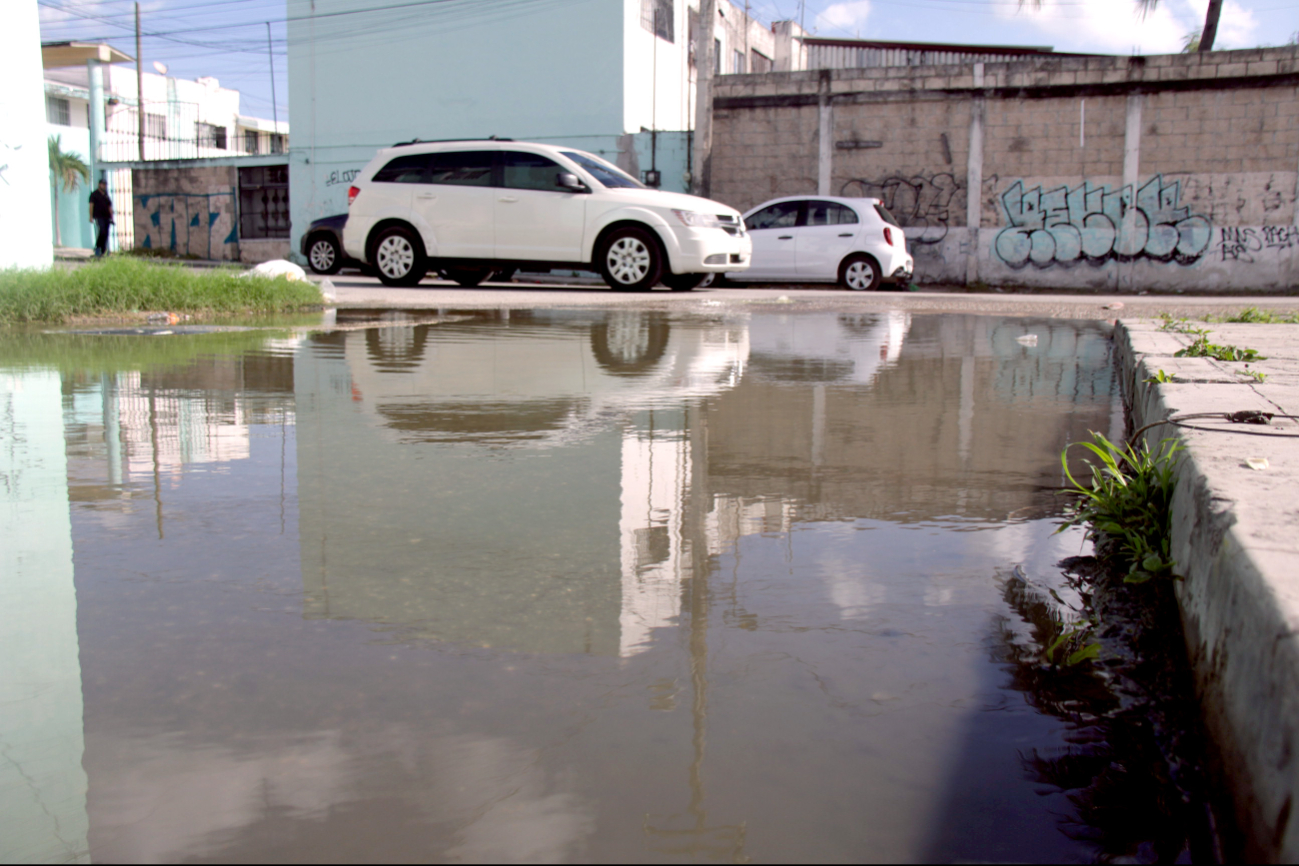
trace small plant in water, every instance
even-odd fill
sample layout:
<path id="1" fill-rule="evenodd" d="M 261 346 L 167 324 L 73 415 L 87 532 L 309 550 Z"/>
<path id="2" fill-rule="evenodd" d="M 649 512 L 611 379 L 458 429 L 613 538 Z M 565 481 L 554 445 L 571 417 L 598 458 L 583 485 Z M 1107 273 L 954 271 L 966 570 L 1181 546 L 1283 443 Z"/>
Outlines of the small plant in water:
<path id="1" fill-rule="evenodd" d="M 1086 525 L 1089 537 L 1096 541 L 1098 553 L 1103 559 L 1115 559 L 1127 567 L 1125 583 L 1141 583 L 1158 577 L 1174 577 L 1175 564 L 1170 555 L 1170 526 L 1171 504 L 1175 483 L 1174 471 L 1180 446 L 1175 439 L 1163 439 L 1153 454 L 1144 440 L 1139 447 L 1116 445 L 1099 433 L 1093 432 L 1093 442 L 1079 443 L 1095 457 L 1087 459 L 1092 473 L 1088 484 L 1079 482 L 1068 467 L 1069 446 L 1062 453 L 1062 464 L 1074 502 L 1068 507 L 1061 531 L 1069 526 Z"/>

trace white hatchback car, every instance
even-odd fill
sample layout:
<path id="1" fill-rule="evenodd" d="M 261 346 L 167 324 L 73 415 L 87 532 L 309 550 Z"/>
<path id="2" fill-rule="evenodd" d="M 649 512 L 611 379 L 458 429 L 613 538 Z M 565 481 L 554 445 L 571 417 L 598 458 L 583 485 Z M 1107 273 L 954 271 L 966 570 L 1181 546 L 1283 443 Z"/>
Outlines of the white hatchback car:
<path id="1" fill-rule="evenodd" d="M 494 272 L 516 268 L 591 268 L 601 273 L 612 288 L 626 291 L 646 290 L 661 282 L 676 291 L 691 291 L 710 274 L 746 269 L 752 248 L 738 210 L 706 199 L 648 188 L 601 158 L 569 147 L 495 139 L 474 141 L 412 142 L 380 150 L 349 189 L 349 212 L 343 238 L 346 254 L 374 266 L 385 285 L 414 286 L 434 267 L 464 286 L 475 286 Z"/>
<path id="2" fill-rule="evenodd" d="M 742 274 L 733 275 L 747 281 L 835 282 L 851 290 L 874 290 L 884 283 L 908 284 L 914 271 L 913 257 L 907 252 L 904 232 L 878 199 L 812 196 L 792 196 L 767 201 L 744 214 L 744 221 L 753 241 L 752 265 Z"/>

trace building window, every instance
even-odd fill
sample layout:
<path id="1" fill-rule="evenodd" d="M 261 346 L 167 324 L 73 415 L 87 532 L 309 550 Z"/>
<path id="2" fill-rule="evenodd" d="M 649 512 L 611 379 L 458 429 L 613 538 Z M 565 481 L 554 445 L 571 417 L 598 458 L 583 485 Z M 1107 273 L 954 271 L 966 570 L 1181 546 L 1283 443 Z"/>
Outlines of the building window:
<path id="1" fill-rule="evenodd" d="M 752 50 L 750 56 L 750 72 L 759 74 L 771 72 L 773 67 L 773 61 L 756 50 Z"/>
<path id="2" fill-rule="evenodd" d="M 244 129 L 244 148 L 246 153 L 253 154 L 257 154 L 260 152 L 259 137 L 258 130 Z"/>
<path id="3" fill-rule="evenodd" d="M 732 60 L 732 70 L 733 74 L 745 74 L 745 58 L 744 53 L 740 50 L 734 50 Z"/>
<path id="4" fill-rule="evenodd" d="M 669 42 L 674 42 L 674 36 L 675 0 L 641 0 L 641 8 L 642 26 L 659 37 Z"/>
<path id="5" fill-rule="evenodd" d="M 287 165 L 273 166 L 239 167 L 239 237 L 247 240 L 289 238 L 289 197 Z"/>
<path id="6" fill-rule="evenodd" d="M 52 124 L 66 126 L 70 126 L 70 108 L 68 99 L 50 96 L 47 96 L 47 121 Z"/>
<path id="7" fill-rule="evenodd" d="M 722 60 L 722 45 L 720 40 L 715 38 L 714 41 L 714 74 L 719 75 L 723 73 Z"/>
<path id="8" fill-rule="evenodd" d="M 270 134 L 270 152 L 273 154 L 281 154 L 285 152 L 285 136 L 281 134 Z"/>
<path id="9" fill-rule="evenodd" d="M 227 128 L 223 126 L 217 126 L 201 122 L 196 122 L 196 137 L 198 146 L 226 150 L 227 146 Z"/>
<path id="10" fill-rule="evenodd" d="M 160 114 L 146 113 L 145 118 L 145 131 L 146 137 L 153 138 L 162 141 L 167 140 L 167 119 L 165 115 Z"/>

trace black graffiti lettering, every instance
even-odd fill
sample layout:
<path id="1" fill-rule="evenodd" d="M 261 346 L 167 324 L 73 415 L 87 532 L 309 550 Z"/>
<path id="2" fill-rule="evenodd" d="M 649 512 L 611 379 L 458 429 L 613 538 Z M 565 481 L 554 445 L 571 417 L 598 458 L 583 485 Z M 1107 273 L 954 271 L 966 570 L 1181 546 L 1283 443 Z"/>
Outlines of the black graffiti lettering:
<path id="1" fill-rule="evenodd" d="M 906 232 L 908 243 L 927 245 L 940 243 L 948 234 L 952 199 L 964 186 L 952 173 L 936 173 L 928 176 L 918 175 L 907 177 L 896 175 L 877 180 L 853 179 L 842 185 L 840 196 L 855 195 L 878 198 Z"/>
<path id="2" fill-rule="evenodd" d="M 1116 191 L 1086 182 L 1071 190 L 1064 186 L 1044 192 L 1040 186 L 1026 191 L 1018 180 L 1000 198 L 1009 226 L 996 236 L 992 252 L 1010 267 L 1018 269 L 1031 264 L 1037 267 L 1072 266 L 1084 261 L 1097 267 L 1111 260 L 1129 261 L 1141 258 L 1190 266 L 1201 258 L 1212 242 L 1211 220 L 1180 206 L 1180 182 L 1165 184 L 1161 175 L 1156 175 L 1134 193 L 1130 185 Z"/>
<path id="3" fill-rule="evenodd" d="M 326 177 L 325 182 L 325 186 L 332 186 L 341 184 L 350 183 L 359 175 L 360 169 L 340 171 L 336 170 L 330 172 Z"/>
<path id="4" fill-rule="evenodd" d="M 1235 261 L 1249 263 L 1255 262 L 1252 253 L 1262 250 L 1264 245 L 1263 240 L 1253 228 L 1220 228 L 1220 240 L 1216 248 L 1220 252 L 1222 261 Z"/>
<path id="5" fill-rule="evenodd" d="M 1291 249 L 1299 246 L 1299 227 L 1293 226 L 1266 226 L 1261 229 L 1264 248 L 1279 249 Z"/>

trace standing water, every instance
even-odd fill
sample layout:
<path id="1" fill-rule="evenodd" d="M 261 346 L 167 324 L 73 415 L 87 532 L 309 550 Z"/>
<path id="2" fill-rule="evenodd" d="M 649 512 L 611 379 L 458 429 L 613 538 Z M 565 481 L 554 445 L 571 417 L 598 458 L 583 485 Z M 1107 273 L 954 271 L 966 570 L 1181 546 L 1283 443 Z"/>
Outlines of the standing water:
<path id="1" fill-rule="evenodd" d="M 348 312 L 319 330 L 152 336 L 38 335 L 11 341 L 0 360 L 0 499 L 3 530 L 0 701 L 0 857 L 8 861 L 342 860 L 575 861 L 970 860 L 1084 861 L 1137 852 L 1141 838 L 1116 844 L 1079 803 L 1091 776 L 1047 771 L 1096 754 L 1104 734 L 1032 693 L 1041 657 L 1020 599 L 1027 585 L 1069 600 L 1059 561 L 1089 551 L 1079 530 L 1057 534 L 1061 448 L 1093 431 L 1122 432 L 1106 325 L 983 317 L 770 312 L 672 316 L 648 312 L 522 311 L 428 315 Z"/>

